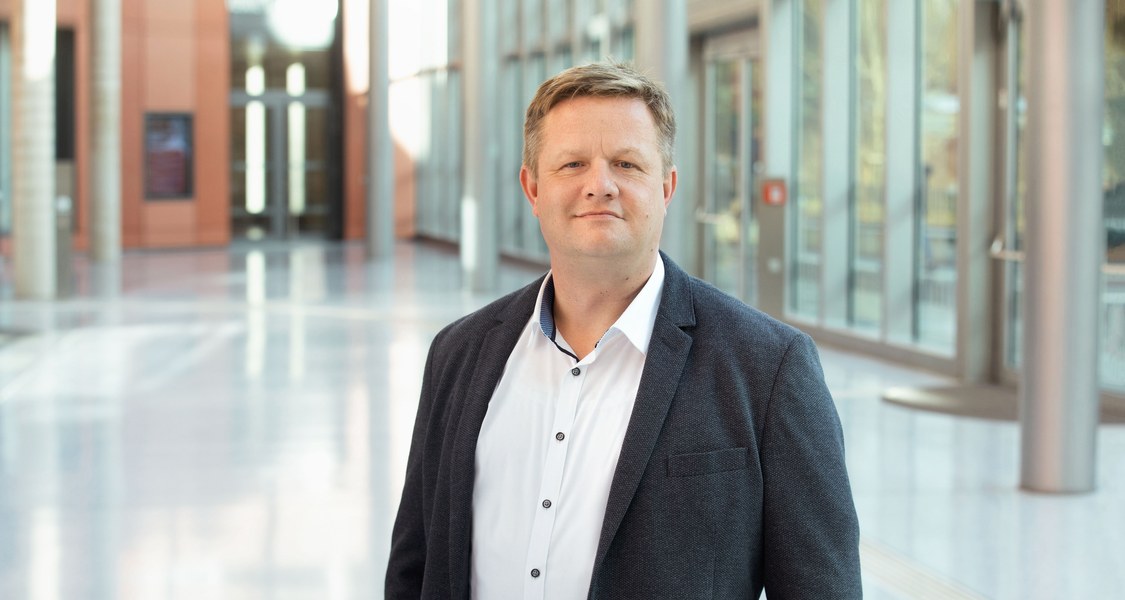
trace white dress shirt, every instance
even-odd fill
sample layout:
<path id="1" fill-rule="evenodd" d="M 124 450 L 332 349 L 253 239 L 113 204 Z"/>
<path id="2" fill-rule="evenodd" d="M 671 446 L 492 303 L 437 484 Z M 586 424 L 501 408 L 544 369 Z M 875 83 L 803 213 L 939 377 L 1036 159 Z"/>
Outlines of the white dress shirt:
<path id="1" fill-rule="evenodd" d="M 541 287 L 534 312 L 508 359 L 503 376 L 493 394 L 478 439 L 475 458 L 471 571 L 472 598 L 480 600 L 537 599 L 563 600 L 587 597 L 610 487 L 635 400 L 664 283 L 664 264 L 658 257 L 652 276 L 614 325 L 604 334 L 593 351 L 580 361 L 555 327 L 553 317 L 554 286 L 550 273 Z"/>

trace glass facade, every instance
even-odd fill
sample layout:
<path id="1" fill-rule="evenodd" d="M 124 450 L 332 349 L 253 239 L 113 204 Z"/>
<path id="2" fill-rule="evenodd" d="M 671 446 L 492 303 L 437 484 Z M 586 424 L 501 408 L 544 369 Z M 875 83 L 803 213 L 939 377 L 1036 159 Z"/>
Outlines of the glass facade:
<path id="1" fill-rule="evenodd" d="M 959 60 L 966 37 L 961 12 L 974 5 L 960 0 L 918 0 L 908 9 L 885 0 L 848 0 L 845 24 L 838 5 L 819 0 L 793 0 L 787 84 L 792 90 L 784 156 L 791 157 L 784 254 L 785 316 L 806 325 L 905 348 L 926 359 L 956 364 L 959 271 L 958 213 L 964 186 L 961 162 L 964 152 L 963 88 Z M 762 135 L 757 99 L 766 86 L 757 57 L 713 51 L 720 37 L 728 42 L 737 29 L 703 35 L 701 71 L 694 76 L 699 101 L 694 108 L 699 159 L 680 168 L 700 176 L 696 257 L 704 277 L 751 304 L 758 298 L 758 225 L 755 218 L 759 153 L 771 140 Z M 633 6 L 625 0 L 499 0 L 499 161 L 499 244 L 504 254 L 543 262 L 548 253 L 516 178 L 522 161 L 522 113 L 538 85 L 549 75 L 580 61 L 633 57 Z M 427 10 L 449 10 L 448 17 L 422 19 L 422 38 L 442 34 L 450 47 L 427 50 L 427 58 L 408 79 L 425 82 L 419 122 L 424 140 L 415 156 L 418 233 L 454 242 L 459 238 L 462 108 L 459 61 L 455 60 L 459 1 L 427 0 Z M 1125 48 L 1125 41 L 1112 24 L 1125 17 L 1113 2 L 1107 6 L 1105 208 L 1107 250 L 1101 369 L 1109 390 L 1125 387 L 1125 273 L 1125 135 Z M 997 362 L 1011 377 L 1019 368 L 1022 263 L 1017 258 L 1022 251 L 1026 163 L 1023 135 L 1027 104 L 1021 93 L 1024 69 L 1022 32 L 1009 60 L 1016 79 L 997 104 L 1014 125 L 998 152 L 1012 154 L 995 212 L 1002 241 L 1001 284 L 992 300 L 1003 319 L 996 342 Z"/>
<path id="2" fill-rule="evenodd" d="M 800 321 L 877 340 L 893 339 L 931 355 L 951 358 L 955 350 L 957 310 L 957 211 L 959 192 L 960 95 L 958 64 L 959 0 L 925 0 L 911 14 L 915 62 L 898 60 L 893 68 L 888 56 L 888 0 L 850 0 L 844 21 L 836 11 L 829 23 L 824 0 L 804 0 L 797 4 L 794 33 L 793 201 L 789 208 L 787 314 Z M 888 248 L 888 139 L 896 139 L 896 152 L 915 152 L 918 180 L 912 188 L 908 212 L 913 218 L 895 227 L 909 227 L 909 247 Z M 888 109 L 891 76 L 913 80 L 913 110 L 904 111 L 901 97 L 894 112 Z M 887 253 L 910 257 L 909 275 L 886 272 Z M 888 332 L 887 309 L 910 315 L 902 332 Z M 906 292 L 892 302 L 886 294 L 888 277 L 901 277 Z M 849 80 L 836 77 L 833 69 L 849 69 Z M 837 103 L 847 103 L 848 113 L 836 112 Z M 833 170 L 846 163 L 846 175 Z M 850 56 L 838 56 L 845 47 Z"/>

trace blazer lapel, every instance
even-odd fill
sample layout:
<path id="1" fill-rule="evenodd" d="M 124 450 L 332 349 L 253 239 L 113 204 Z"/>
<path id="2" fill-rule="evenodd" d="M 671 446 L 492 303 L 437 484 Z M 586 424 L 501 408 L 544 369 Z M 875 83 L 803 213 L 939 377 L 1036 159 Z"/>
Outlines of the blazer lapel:
<path id="1" fill-rule="evenodd" d="M 681 377 L 692 343 L 692 337 L 680 328 L 695 325 L 693 305 L 689 276 L 678 267 L 661 252 L 666 268 L 665 283 L 637 395 L 611 485 L 593 570 L 595 582 L 610 545 L 633 498 L 643 474 L 647 467 Z"/>
<path id="2" fill-rule="evenodd" d="M 463 409 L 458 417 L 450 462 L 449 538 L 451 591 L 452 598 L 469 598 L 469 592 L 473 484 L 475 475 L 475 450 L 479 433 L 492 395 L 501 377 L 508 358 L 532 312 L 542 279 L 524 288 L 506 307 L 497 312 L 498 323 L 486 333 L 475 351 L 478 357 L 464 396 Z"/>

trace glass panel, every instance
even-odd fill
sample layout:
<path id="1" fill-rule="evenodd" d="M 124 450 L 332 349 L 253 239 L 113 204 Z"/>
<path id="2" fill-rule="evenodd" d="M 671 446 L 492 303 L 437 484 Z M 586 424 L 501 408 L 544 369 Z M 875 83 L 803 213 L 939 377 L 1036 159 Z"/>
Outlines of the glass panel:
<path id="1" fill-rule="evenodd" d="M 266 125 L 268 112 L 261 102 L 256 101 L 247 106 L 231 108 L 232 138 L 236 156 L 240 154 L 243 159 L 248 156 L 252 159 L 246 162 L 235 159 L 231 175 L 231 200 L 232 238 L 258 240 L 273 235 L 267 201 L 273 195 L 270 166 L 266 155 L 271 133 Z"/>
<path id="2" fill-rule="evenodd" d="M 1103 141 L 1105 146 L 1103 190 L 1106 189 L 1104 211 L 1107 242 L 1107 263 L 1125 264 L 1125 4 L 1118 2 L 1106 2 L 1106 38 L 1105 116 Z"/>
<path id="3" fill-rule="evenodd" d="M 527 207 L 518 180 L 518 175 L 522 161 L 522 139 L 523 107 L 521 102 L 522 96 L 519 85 L 520 64 L 518 60 L 506 60 L 502 68 L 501 109 L 502 127 L 500 172 L 498 177 L 501 196 L 499 211 L 501 216 L 500 235 L 502 251 L 519 255 L 522 221 Z"/>
<path id="4" fill-rule="evenodd" d="M 546 77 L 545 68 L 545 61 L 542 55 L 537 54 L 531 56 L 525 64 L 524 85 L 524 101 L 522 106 L 526 107 L 533 97 L 536 90 Z M 547 257 L 547 249 L 542 237 L 537 220 L 533 218 L 524 218 L 523 240 L 522 247 L 528 258 Z"/>
<path id="5" fill-rule="evenodd" d="M 823 179 L 823 157 L 822 30 L 824 14 L 822 0 L 803 0 L 797 37 L 799 68 L 798 78 L 799 96 L 796 119 L 797 165 L 794 194 L 795 201 L 792 205 L 790 263 L 792 285 L 789 291 L 789 308 L 794 314 L 813 319 L 819 316 L 821 268 L 821 230 Z"/>
<path id="6" fill-rule="evenodd" d="M 570 20 L 569 2 L 566 0 L 548 0 L 549 5 L 547 23 L 549 40 L 552 44 L 561 40 L 565 40 L 568 32 Z"/>
<path id="7" fill-rule="evenodd" d="M 9 29 L 7 23 L 0 22 L 0 234 L 10 233 L 11 225 L 11 156 L 10 151 L 11 147 L 11 59 Z"/>
<path id="8" fill-rule="evenodd" d="M 306 108 L 301 102 L 290 102 L 287 108 L 287 120 L 288 141 L 287 145 L 288 211 L 290 215 L 300 215 L 305 212 L 306 204 L 306 171 L 305 167 L 306 155 Z"/>
<path id="9" fill-rule="evenodd" d="M 524 48 L 533 50 L 544 48 L 543 24 L 543 4 L 544 0 L 523 0 L 523 26 Z"/>
<path id="10" fill-rule="evenodd" d="M 428 166 L 428 177 L 432 178 L 427 216 L 427 226 L 431 235 L 440 238 L 444 236 L 440 225 L 441 213 L 441 205 L 446 195 L 447 178 L 444 171 L 446 142 L 444 138 L 447 126 L 445 72 L 435 72 L 432 81 L 432 109 L 434 126 L 431 132 L 431 154 Z"/>
<path id="11" fill-rule="evenodd" d="M 756 208 L 761 200 L 759 192 L 759 174 L 763 166 L 763 123 L 762 119 L 763 91 L 763 75 L 762 60 L 755 59 L 748 62 L 750 73 L 749 123 L 744 125 L 743 129 L 750 138 L 744 147 L 744 152 L 748 151 L 750 156 L 744 156 L 742 161 L 743 179 L 742 185 L 748 189 L 748 209 L 743 220 L 744 250 L 744 300 L 751 305 L 757 305 L 758 295 L 757 277 L 759 232 Z"/>
<path id="12" fill-rule="evenodd" d="M 924 182 L 921 200 L 916 272 L 917 302 L 915 317 L 915 338 L 919 344 L 944 353 L 952 353 L 954 348 L 956 313 L 956 207 L 958 196 L 958 117 L 959 113 L 957 44 L 949 41 L 958 39 L 958 0 L 930 0 L 922 3 L 922 25 L 923 51 L 921 103 L 921 154 Z"/>
<path id="13" fill-rule="evenodd" d="M 742 76 L 740 61 L 727 59 L 713 62 L 714 103 L 712 107 L 713 146 L 711 156 L 710 180 L 707 211 L 710 215 L 704 230 L 705 262 L 709 280 L 719 288 L 736 296 L 741 296 L 739 276 L 741 269 L 740 259 L 742 198 L 739 183 L 741 135 L 742 129 L 740 123 Z"/>
<path id="14" fill-rule="evenodd" d="M 305 144 L 305 155 L 307 160 L 314 161 L 328 160 L 328 138 L 330 113 L 328 107 L 306 106 L 305 123 L 306 127 Z"/>
<path id="15" fill-rule="evenodd" d="M 856 101 L 855 207 L 852 213 L 851 234 L 849 323 L 853 328 L 873 334 L 881 330 L 882 306 L 885 155 L 886 97 L 886 39 L 885 0 L 858 0 L 858 27 Z"/>
<path id="16" fill-rule="evenodd" d="M 462 42 L 461 38 L 463 29 L 461 21 L 462 9 L 463 0 L 449 0 L 447 7 L 447 13 L 444 15 L 446 31 L 448 36 L 448 45 L 445 54 L 437 57 L 441 65 L 458 62 L 461 57 Z"/>
<path id="17" fill-rule="evenodd" d="M 571 52 L 569 48 L 560 48 L 551 56 L 551 67 L 549 72 L 553 75 L 562 71 L 573 65 L 572 60 Z"/>
<path id="18" fill-rule="evenodd" d="M 1105 190 L 1104 215 L 1107 252 L 1106 261 L 1114 270 L 1107 274 L 1104 282 L 1100 373 L 1104 387 L 1120 392 L 1125 392 L 1125 271 L 1125 206 L 1125 4 L 1118 2 L 1106 2 L 1105 113 L 1103 140 L 1105 145 L 1103 190 Z"/>
<path id="19" fill-rule="evenodd" d="M 1103 304 L 1100 370 L 1103 388 L 1125 394 L 1125 274 L 1115 272 L 1106 276 L 1104 282 L 1104 300 Z"/>
<path id="20" fill-rule="evenodd" d="M 448 130 L 445 145 L 446 154 L 445 175 L 448 183 L 447 194 L 443 201 L 444 214 L 442 220 L 449 239 L 460 239 L 461 207 L 461 200 L 463 189 L 463 161 L 464 149 L 462 116 L 463 112 L 461 71 L 450 71 L 448 76 L 447 105 Z"/>
<path id="21" fill-rule="evenodd" d="M 1027 77 L 1026 60 L 1027 36 L 1025 27 L 1018 27 L 1018 42 L 1008 51 L 1014 53 L 1016 80 L 1010 92 L 1009 110 L 1015 111 L 1015 148 L 1008 150 L 1017 153 L 1014 180 L 1007 183 L 1008 187 L 1014 187 L 1014 193 L 1009 194 L 1005 218 L 1005 247 L 1021 252 L 1024 248 L 1024 206 L 1026 195 L 1027 152 L 1026 141 L 1027 102 L 1024 95 Z M 1016 368 L 1022 363 L 1022 264 L 1014 261 L 1005 261 L 1005 313 L 1007 317 L 1005 341 L 1005 362 L 1009 367 Z"/>
<path id="22" fill-rule="evenodd" d="M 519 0 L 501 0 L 500 5 L 500 52 L 505 55 L 518 52 L 519 46 Z"/>
<path id="23" fill-rule="evenodd" d="M 246 195 L 243 207 L 246 212 L 252 214 L 264 213 L 267 206 L 267 183 L 270 164 L 267 154 L 271 143 L 272 134 L 267 126 L 267 113 L 265 105 L 259 101 L 251 101 L 245 107 L 245 134 L 244 143 L 246 160 L 245 165 L 245 185 Z"/>
<path id="24" fill-rule="evenodd" d="M 618 31 L 613 37 L 613 55 L 617 60 L 630 61 L 634 58 L 634 28 L 630 25 Z"/>
<path id="25" fill-rule="evenodd" d="M 322 167 L 304 169 L 303 190 L 307 203 L 302 214 L 293 218 L 290 225 L 293 234 L 308 233 L 318 237 L 321 232 L 327 231 L 328 226 L 329 208 L 327 200 L 328 188 L 328 179 L 326 170 Z"/>

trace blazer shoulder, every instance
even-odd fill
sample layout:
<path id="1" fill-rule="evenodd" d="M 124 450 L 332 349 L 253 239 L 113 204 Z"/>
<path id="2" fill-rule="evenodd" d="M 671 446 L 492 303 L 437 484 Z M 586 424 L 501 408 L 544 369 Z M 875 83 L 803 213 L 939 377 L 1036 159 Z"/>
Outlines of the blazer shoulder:
<path id="1" fill-rule="evenodd" d="M 707 282 L 692 277 L 690 282 L 697 320 L 696 329 L 698 333 L 732 344 L 750 344 L 761 347 L 786 348 L 793 342 L 795 337 L 807 336 L 804 332 L 765 313 L 720 290 Z"/>

